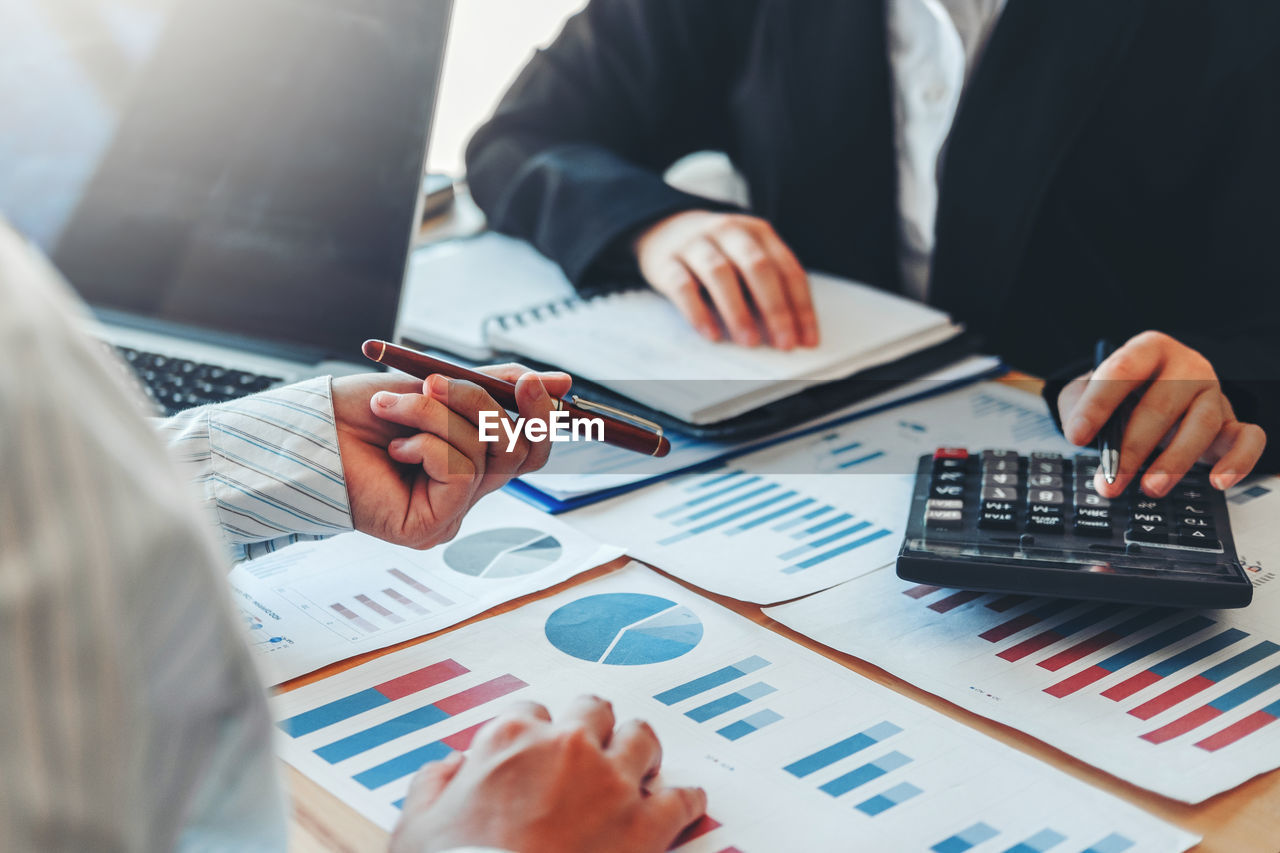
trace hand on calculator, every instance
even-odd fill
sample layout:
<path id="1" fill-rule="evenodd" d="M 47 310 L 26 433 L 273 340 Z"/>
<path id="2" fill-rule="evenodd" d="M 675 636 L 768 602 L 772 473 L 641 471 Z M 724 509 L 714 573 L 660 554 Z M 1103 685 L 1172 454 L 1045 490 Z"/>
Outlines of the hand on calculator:
<path id="1" fill-rule="evenodd" d="M 1145 466 L 1140 488 L 1150 497 L 1164 498 L 1198 460 L 1213 466 L 1207 479 L 1214 488 L 1224 490 L 1236 484 L 1251 471 L 1265 449 L 1266 435 L 1258 425 L 1239 422 L 1211 364 L 1200 353 L 1165 334 L 1148 331 L 1131 338 L 1091 372 L 1070 382 L 1059 395 L 1058 404 L 1066 438 L 1080 447 L 1092 442 L 1104 423 L 1132 395 L 1138 396 L 1127 422 L 1120 450 L 1119 475 L 1111 485 L 1097 478 L 1098 493 L 1110 499 L 1120 496 Z"/>

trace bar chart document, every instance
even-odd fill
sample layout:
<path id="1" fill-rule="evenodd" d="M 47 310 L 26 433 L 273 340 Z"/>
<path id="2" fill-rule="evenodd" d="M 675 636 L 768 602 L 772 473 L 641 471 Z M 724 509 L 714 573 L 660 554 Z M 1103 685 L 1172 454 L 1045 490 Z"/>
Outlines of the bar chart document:
<path id="1" fill-rule="evenodd" d="M 1244 483 L 1227 493 L 1239 553 L 1254 584 L 1254 603 L 1243 610 L 1203 611 L 1146 608 L 953 590 L 900 581 L 891 567 L 802 601 L 769 609 L 769 616 L 820 642 L 870 661 L 944 698 L 1026 732 L 1108 772 L 1163 795 L 1196 803 L 1280 765 L 1280 548 L 1273 530 L 1280 513 L 1280 477 Z"/>
<path id="2" fill-rule="evenodd" d="M 893 561 L 903 537 L 918 456 L 942 445 L 1076 451 L 1061 438 L 1041 398 L 1018 389 L 988 382 L 891 410 L 739 457 L 712 469 L 692 472 L 559 517 L 602 540 L 623 542 L 629 554 L 709 590 L 753 603 L 773 603 L 812 593 L 859 576 Z"/>
<path id="3" fill-rule="evenodd" d="M 234 603 L 242 617 L 250 645 L 269 684 L 281 682 L 359 653 L 377 649 L 447 627 L 503 602 L 545 588 L 620 556 L 621 549 L 604 545 L 509 496 L 495 492 L 475 504 L 454 540 L 423 552 L 392 545 L 359 533 L 348 533 L 320 542 L 296 544 L 275 553 L 238 565 L 229 575 Z"/>
<path id="4" fill-rule="evenodd" d="M 413 773 L 425 763 L 467 748 L 478 728 L 515 700 L 541 702 L 557 714 L 579 693 L 598 693 L 613 701 L 618 720 L 639 717 L 652 723 L 664 745 L 664 782 L 705 786 L 709 796 L 709 813 L 682 836 L 682 851 L 765 851 L 858 849 L 960 851 L 988 841 L 992 850 L 1179 851 L 1195 841 L 1189 834 L 844 669 L 686 590 L 637 564 L 602 578 L 272 698 L 282 757 L 384 828 L 394 826 Z"/>

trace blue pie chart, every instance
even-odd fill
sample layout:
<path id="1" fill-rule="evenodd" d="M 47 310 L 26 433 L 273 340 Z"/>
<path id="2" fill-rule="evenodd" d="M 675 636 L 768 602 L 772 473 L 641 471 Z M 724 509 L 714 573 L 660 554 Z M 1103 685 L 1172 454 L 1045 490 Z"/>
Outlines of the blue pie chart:
<path id="1" fill-rule="evenodd" d="M 584 597 L 558 608 L 547 619 L 544 631 L 549 642 L 562 652 L 579 659 L 612 665 L 637 665 L 659 663 L 679 657 L 692 650 L 703 637 L 703 625 L 689 608 L 658 596 L 634 593 L 607 593 Z"/>

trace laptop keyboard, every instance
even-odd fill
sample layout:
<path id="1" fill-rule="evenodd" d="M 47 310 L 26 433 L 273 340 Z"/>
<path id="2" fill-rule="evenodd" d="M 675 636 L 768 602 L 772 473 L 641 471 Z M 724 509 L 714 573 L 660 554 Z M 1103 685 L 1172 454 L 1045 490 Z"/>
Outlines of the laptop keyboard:
<path id="1" fill-rule="evenodd" d="M 146 394 L 165 415 L 204 404 L 220 402 L 261 391 L 281 381 L 281 377 L 263 375 L 191 360 L 172 357 L 117 345 L 116 351 L 132 368 Z"/>

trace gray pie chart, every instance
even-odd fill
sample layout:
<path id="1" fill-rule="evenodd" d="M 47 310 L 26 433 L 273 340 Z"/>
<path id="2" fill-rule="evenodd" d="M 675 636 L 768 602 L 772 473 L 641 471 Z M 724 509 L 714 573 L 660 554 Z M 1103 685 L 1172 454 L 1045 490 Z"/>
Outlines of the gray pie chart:
<path id="1" fill-rule="evenodd" d="M 488 579 L 507 578 L 534 573 L 548 567 L 558 560 L 563 550 L 561 543 L 553 536 L 531 528 L 509 527 L 482 531 L 468 535 L 448 545 L 443 554 L 444 563 L 454 571 L 475 577 Z"/>

